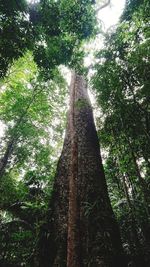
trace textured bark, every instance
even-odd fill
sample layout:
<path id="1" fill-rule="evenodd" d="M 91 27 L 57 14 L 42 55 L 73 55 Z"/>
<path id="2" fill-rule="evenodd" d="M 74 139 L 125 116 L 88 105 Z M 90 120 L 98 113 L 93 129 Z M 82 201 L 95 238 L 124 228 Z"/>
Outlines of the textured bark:
<path id="1" fill-rule="evenodd" d="M 49 259 L 44 266 L 55 267 L 100 267 L 125 266 L 123 262 L 120 266 L 119 259 L 122 251 L 119 232 L 109 200 L 102 162 L 100 154 L 100 149 L 97 134 L 95 127 L 91 105 L 87 92 L 87 86 L 84 78 L 74 73 L 72 77 L 72 81 L 70 89 L 71 105 L 68 117 L 68 122 L 64 144 L 62 153 L 58 164 L 57 173 L 54 185 L 54 191 L 51 204 L 51 216 L 50 229 L 51 231 L 49 248 Z"/>
<path id="2" fill-rule="evenodd" d="M 76 112 L 75 104 L 76 98 L 76 93 L 77 93 L 75 81 L 75 73 L 72 78 L 71 90 L 70 95 L 70 104 L 69 125 L 70 132 L 71 146 L 71 157 L 69 175 L 69 197 L 68 202 L 69 200 L 68 213 L 68 226 L 67 247 L 67 267 L 80 267 L 80 262 L 78 250 L 79 246 L 79 230 L 78 225 L 79 217 L 79 213 L 77 197 L 78 190 L 77 186 L 78 174 L 78 137 L 77 135 L 75 122 Z"/>

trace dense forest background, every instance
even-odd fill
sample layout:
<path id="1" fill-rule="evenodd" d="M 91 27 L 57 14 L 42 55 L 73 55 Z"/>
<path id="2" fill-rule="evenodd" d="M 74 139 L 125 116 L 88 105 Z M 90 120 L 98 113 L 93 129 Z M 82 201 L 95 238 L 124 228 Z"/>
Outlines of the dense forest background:
<path id="1" fill-rule="evenodd" d="M 111 204 L 119 225 L 124 252 L 131 266 L 148 267 L 150 263 L 150 62 L 150 30 L 149 26 L 150 12 L 150 0 L 127 0 L 123 13 L 117 26 L 104 33 L 96 21 L 96 9 L 103 6 L 103 1 L 97 4 L 91 0 L 82 1 L 64 0 L 60 1 L 46 0 L 37 1 L 31 4 L 24 0 L 0 0 L 0 124 L 1 128 L 0 159 L 0 266 L 19 266 L 34 267 L 38 266 L 41 248 L 46 241 L 45 236 L 49 234 L 48 223 L 50 212 L 50 201 L 52 196 L 57 164 L 62 147 L 66 122 L 66 112 L 68 108 L 68 85 L 63 74 L 62 65 L 75 70 L 80 74 L 87 76 L 89 69 L 84 66 L 85 49 L 84 45 L 92 41 L 99 32 L 105 40 L 103 49 L 99 47 L 95 53 L 95 59 L 92 65 L 93 73 L 87 79 L 96 99 L 95 107 L 96 113 L 96 122 L 100 145 L 104 155 L 103 161 Z M 87 212 L 91 209 L 87 206 Z"/>

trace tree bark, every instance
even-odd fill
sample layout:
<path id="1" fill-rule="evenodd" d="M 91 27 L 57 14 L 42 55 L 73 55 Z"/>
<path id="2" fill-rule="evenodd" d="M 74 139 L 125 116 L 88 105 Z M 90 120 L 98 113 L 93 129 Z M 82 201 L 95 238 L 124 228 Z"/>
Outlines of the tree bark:
<path id="1" fill-rule="evenodd" d="M 73 73 L 70 89 L 70 108 L 68 116 L 68 120 L 66 134 L 62 153 L 58 164 L 57 173 L 54 184 L 54 190 L 51 202 L 50 224 L 49 225 L 51 233 L 49 239 L 50 241 L 47 246 L 48 250 L 48 258 L 44 257 L 40 266 L 59 267 L 99 267 L 126 266 L 123 261 L 120 266 L 119 258 L 122 252 L 119 230 L 113 213 L 108 195 L 107 187 L 100 153 L 99 143 L 93 117 L 92 109 L 87 91 L 87 85 L 85 79 L 81 76 Z"/>
<path id="2" fill-rule="evenodd" d="M 78 225 L 79 217 L 79 213 L 77 197 L 78 187 L 77 189 L 78 169 L 78 135 L 77 135 L 75 122 L 76 112 L 75 104 L 76 98 L 76 93 L 77 93 L 75 81 L 75 74 L 73 74 L 71 87 L 70 98 L 70 104 L 69 125 L 70 129 L 71 147 L 71 159 L 70 163 L 69 180 L 69 197 L 68 202 L 69 200 L 68 213 L 68 226 L 67 247 L 67 267 L 80 267 L 80 263 L 78 250 L 79 246 L 79 232 Z"/>

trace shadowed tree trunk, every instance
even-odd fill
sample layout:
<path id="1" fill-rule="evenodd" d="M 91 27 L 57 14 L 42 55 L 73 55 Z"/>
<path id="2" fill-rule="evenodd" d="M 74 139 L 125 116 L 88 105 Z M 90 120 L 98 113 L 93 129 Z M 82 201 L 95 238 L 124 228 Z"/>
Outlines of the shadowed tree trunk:
<path id="1" fill-rule="evenodd" d="M 8 163 L 8 160 L 13 150 L 13 146 L 15 141 L 15 138 L 12 138 L 12 140 L 10 140 L 8 144 L 4 155 L 0 160 L 0 179 L 1 179 L 5 171 L 6 167 Z"/>
<path id="2" fill-rule="evenodd" d="M 68 115 L 68 120 L 66 134 L 62 153 L 58 164 L 57 173 L 54 185 L 54 190 L 51 205 L 51 214 L 50 229 L 51 233 L 49 238 L 50 242 L 48 248 L 48 257 L 44 256 L 40 266 L 59 267 L 98 267 L 126 266 L 119 263 L 119 258 L 122 253 L 122 249 L 121 245 L 119 232 L 110 203 L 100 153 L 100 149 L 91 106 L 87 91 L 87 85 L 85 79 L 81 76 L 73 73 L 70 89 L 70 109 Z"/>

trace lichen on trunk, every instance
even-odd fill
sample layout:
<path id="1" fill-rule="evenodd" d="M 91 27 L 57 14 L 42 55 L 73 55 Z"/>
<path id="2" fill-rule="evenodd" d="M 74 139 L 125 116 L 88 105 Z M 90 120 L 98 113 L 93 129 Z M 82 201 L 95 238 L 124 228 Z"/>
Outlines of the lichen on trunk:
<path id="1" fill-rule="evenodd" d="M 65 140 L 61 156 L 58 163 L 57 172 L 54 184 L 54 190 L 51 204 L 50 227 L 51 234 L 49 238 L 49 259 L 46 266 L 53 267 L 101 267 L 124 266 L 119 264 L 119 258 L 122 253 L 122 249 L 118 227 L 114 217 L 109 198 L 107 188 L 100 152 L 99 143 L 93 117 L 92 109 L 87 90 L 87 83 L 83 76 L 73 73 L 70 89 L 70 109 L 68 115 L 68 119 Z"/>

